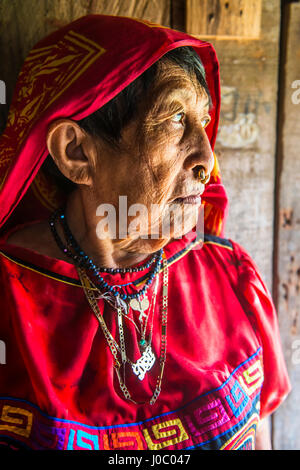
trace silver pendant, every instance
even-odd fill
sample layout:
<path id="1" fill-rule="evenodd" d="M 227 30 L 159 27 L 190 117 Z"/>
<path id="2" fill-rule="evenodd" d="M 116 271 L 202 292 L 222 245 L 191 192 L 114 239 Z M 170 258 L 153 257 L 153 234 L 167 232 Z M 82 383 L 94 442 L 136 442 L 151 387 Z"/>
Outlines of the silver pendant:
<path id="1" fill-rule="evenodd" d="M 145 312 L 149 307 L 149 301 L 147 297 L 145 297 L 141 300 L 133 299 L 131 299 L 130 303 L 130 307 L 134 310 L 136 310 L 140 312 L 139 319 L 140 322 L 142 322 L 143 317 L 147 318 L 147 316 Z"/>
<path id="2" fill-rule="evenodd" d="M 153 353 L 150 345 L 147 346 L 147 347 L 140 358 L 141 359 L 138 359 L 136 363 L 132 364 L 132 369 L 135 375 L 141 380 L 143 380 L 145 376 L 146 372 L 148 372 L 153 366 L 155 362 L 155 357 L 154 353 Z"/>

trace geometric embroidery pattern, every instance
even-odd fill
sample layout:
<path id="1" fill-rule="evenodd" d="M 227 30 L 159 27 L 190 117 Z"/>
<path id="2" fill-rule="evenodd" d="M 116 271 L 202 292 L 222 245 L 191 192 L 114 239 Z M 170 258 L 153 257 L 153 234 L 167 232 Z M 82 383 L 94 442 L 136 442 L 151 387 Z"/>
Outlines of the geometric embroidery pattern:
<path id="1" fill-rule="evenodd" d="M 246 370 L 242 374 L 239 379 L 242 386 L 248 395 L 250 395 L 254 392 L 261 387 L 263 379 L 263 374 L 261 362 L 262 361 L 258 360 L 253 364 Z"/>
<path id="2" fill-rule="evenodd" d="M 6 405 L 2 409 L 1 422 L 0 427 L 0 431 L 6 431 L 14 433 L 25 437 L 29 437 L 31 431 L 32 425 L 33 417 L 32 413 L 22 408 Z"/>
<path id="3" fill-rule="evenodd" d="M 240 416 L 244 409 L 247 405 L 249 401 L 249 398 L 243 390 L 241 386 L 237 380 L 236 380 L 230 390 L 230 394 L 226 395 L 226 399 L 229 404 L 232 411 L 236 417 Z"/>
<path id="4" fill-rule="evenodd" d="M 104 450 L 126 450 L 126 448 L 137 450 L 144 450 L 143 442 L 138 432 L 120 432 L 118 433 L 114 432 L 109 435 L 103 435 L 103 444 Z"/>
<path id="5" fill-rule="evenodd" d="M 189 438 L 182 424 L 181 420 L 178 417 L 177 419 L 166 421 L 162 423 L 156 424 L 151 426 L 151 431 L 153 434 L 154 438 L 150 437 L 150 430 L 146 429 L 143 430 L 144 436 L 150 450 L 159 450 L 165 447 L 179 443 L 183 442 Z"/>
<path id="6" fill-rule="evenodd" d="M 220 399 L 217 399 L 195 410 L 191 416 L 187 415 L 186 418 L 186 422 L 188 423 L 188 427 L 192 432 L 195 437 L 200 436 L 206 432 L 214 429 L 231 420 L 222 404 Z"/>
<path id="7" fill-rule="evenodd" d="M 73 420 L 59 419 L 45 415 L 38 407 L 24 400 L 4 397 L 0 398 L 0 433 L 1 441 L 7 437 L 10 444 L 36 449 L 95 450 L 174 450 L 198 448 L 205 449 L 223 449 L 234 450 L 253 449 L 255 445 L 255 438 L 256 428 L 259 421 L 260 393 L 263 380 L 261 361 L 261 347 L 249 359 L 240 364 L 220 386 L 194 399 L 177 410 L 171 411 L 140 422 L 114 426 L 91 426 Z"/>
<path id="8" fill-rule="evenodd" d="M 255 433 L 257 424 L 259 420 L 259 416 L 254 413 L 244 426 L 235 433 L 219 450 L 250 450 L 254 449 L 255 441 Z"/>

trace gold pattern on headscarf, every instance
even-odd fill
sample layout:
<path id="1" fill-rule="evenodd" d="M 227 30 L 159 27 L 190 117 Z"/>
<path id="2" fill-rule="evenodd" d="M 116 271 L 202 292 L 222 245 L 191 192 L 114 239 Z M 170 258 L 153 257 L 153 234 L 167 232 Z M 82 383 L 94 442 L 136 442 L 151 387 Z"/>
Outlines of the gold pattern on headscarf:
<path id="1" fill-rule="evenodd" d="M 36 121 L 44 111 L 48 108 L 95 62 L 106 50 L 95 42 L 71 30 L 57 43 L 50 46 L 33 49 L 29 54 L 25 61 L 17 82 L 17 95 L 10 109 L 6 128 L 0 142 L 0 164 L 7 164 L 7 171 L 0 184 L 3 187 L 6 176 L 14 158 L 17 154 Z M 18 142 L 15 148 L 12 143 Z M 10 142 L 11 152 L 8 148 Z"/>

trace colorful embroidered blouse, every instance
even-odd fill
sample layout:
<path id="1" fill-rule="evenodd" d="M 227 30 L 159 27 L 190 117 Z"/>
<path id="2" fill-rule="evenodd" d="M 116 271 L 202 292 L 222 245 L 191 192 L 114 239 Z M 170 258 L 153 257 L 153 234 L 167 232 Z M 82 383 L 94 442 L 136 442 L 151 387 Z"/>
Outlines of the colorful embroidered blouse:
<path id="1" fill-rule="evenodd" d="M 7 364 L 1 366 L 0 399 L 1 408 L 0 435 L 7 442 L 36 449 L 192 449 L 253 449 L 257 422 L 276 409 L 289 391 L 289 383 L 281 350 L 276 315 L 270 296 L 251 257 L 234 241 L 207 235 L 204 242 L 173 241 L 166 248 L 169 269 L 169 300 L 167 357 L 161 393 L 155 405 L 134 405 L 124 399 L 113 369 L 113 359 L 98 323 L 86 300 L 74 266 L 63 261 L 48 258 L 32 251 L 6 244 L 1 245 L 1 307 L 0 338 L 5 341 Z M 141 383 L 130 369 L 126 371 L 127 384 L 134 397 L 143 400 L 151 397 L 159 370 L 158 363 Z M 162 274 L 160 274 L 153 329 L 153 346 L 155 357 L 159 358 L 160 340 L 160 318 Z M 117 315 L 106 302 L 100 299 L 99 304 L 110 330 L 117 336 Z M 126 326 L 130 340 L 129 358 L 138 358 L 135 328 L 128 322 Z M 138 281 L 140 273 L 121 275 L 123 282 L 133 278 Z"/>

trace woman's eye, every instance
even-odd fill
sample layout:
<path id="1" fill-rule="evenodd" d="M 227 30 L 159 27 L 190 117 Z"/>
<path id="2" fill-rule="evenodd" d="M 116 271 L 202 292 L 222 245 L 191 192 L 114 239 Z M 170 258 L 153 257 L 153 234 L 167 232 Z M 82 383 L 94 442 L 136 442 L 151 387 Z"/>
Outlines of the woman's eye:
<path id="1" fill-rule="evenodd" d="M 185 115 L 185 113 L 183 112 L 178 112 L 180 113 L 176 113 L 172 118 L 172 121 L 176 123 L 181 123 Z"/>
<path id="2" fill-rule="evenodd" d="M 207 127 L 207 126 L 210 122 L 211 121 L 211 117 L 209 116 L 205 116 L 201 121 L 202 126 L 203 128 Z"/>

